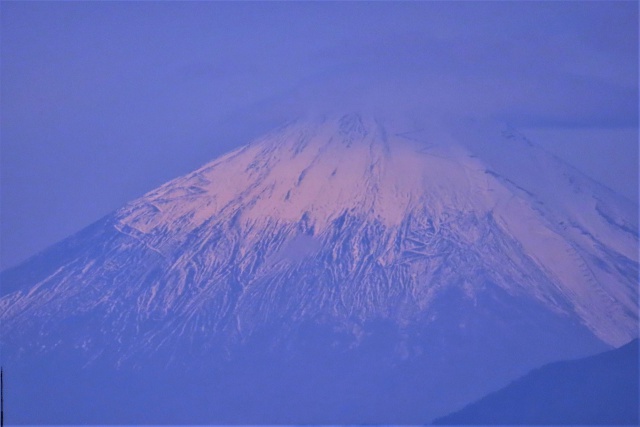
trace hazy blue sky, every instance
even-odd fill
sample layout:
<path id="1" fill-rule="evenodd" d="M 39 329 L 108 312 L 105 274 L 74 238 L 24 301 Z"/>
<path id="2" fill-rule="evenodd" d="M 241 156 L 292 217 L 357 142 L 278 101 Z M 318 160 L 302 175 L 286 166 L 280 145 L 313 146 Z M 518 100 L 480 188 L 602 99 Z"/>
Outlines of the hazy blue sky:
<path id="1" fill-rule="evenodd" d="M 531 137 L 631 198 L 637 200 L 638 143 L 638 2 L 349 2 L 327 3 L 115 2 L 1 2 L 1 267 L 6 267 L 67 236 L 150 189 L 197 166 L 308 107 L 375 104 L 393 108 L 407 106 L 503 120 L 530 132 Z"/>

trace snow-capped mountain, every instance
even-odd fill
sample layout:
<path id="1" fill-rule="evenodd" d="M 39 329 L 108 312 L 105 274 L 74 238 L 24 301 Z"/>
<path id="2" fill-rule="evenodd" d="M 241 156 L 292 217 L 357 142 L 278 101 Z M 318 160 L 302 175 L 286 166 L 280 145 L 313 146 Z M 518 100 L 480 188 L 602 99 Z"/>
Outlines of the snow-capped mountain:
<path id="1" fill-rule="evenodd" d="M 541 364 L 562 358 L 580 356 L 631 341 L 638 333 L 638 239 L 637 208 L 512 131 L 476 125 L 422 127 L 412 123 L 349 114 L 295 121 L 139 198 L 85 230 L 2 275 L 0 310 L 4 358 L 18 366 L 22 360 L 73 359 L 83 372 L 136 369 L 194 370 L 224 377 L 225 390 L 201 384 L 199 409 L 184 410 L 199 422 L 417 423 L 442 415 Z M 114 421 L 156 420 L 147 413 Z M 182 384 L 187 394 L 200 387 Z"/>

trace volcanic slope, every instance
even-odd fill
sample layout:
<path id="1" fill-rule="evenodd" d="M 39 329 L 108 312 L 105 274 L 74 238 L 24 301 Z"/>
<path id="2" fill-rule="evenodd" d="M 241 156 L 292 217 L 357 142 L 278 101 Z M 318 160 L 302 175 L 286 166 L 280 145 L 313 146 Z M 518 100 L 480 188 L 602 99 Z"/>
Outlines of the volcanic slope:
<path id="1" fill-rule="evenodd" d="M 147 194 L 86 229 L 2 275 L 1 307 L 3 359 L 17 370 L 27 366 L 40 377 L 39 386 L 22 385 L 15 402 L 20 422 L 99 422 L 300 423 L 420 423 L 445 414 L 546 362 L 591 354 L 627 342 L 638 335 L 638 268 L 637 207 L 539 148 L 514 131 L 474 125 L 425 127 L 350 114 L 295 121 Z M 47 374 L 51 388 L 63 372 L 75 399 L 47 394 Z M 19 411 L 30 401 L 41 402 L 42 415 Z M 110 399 L 97 393 L 92 378 L 101 380 Z M 118 414 L 95 402 L 120 402 Z M 67 404 L 81 408 L 70 414 L 62 410 Z"/>

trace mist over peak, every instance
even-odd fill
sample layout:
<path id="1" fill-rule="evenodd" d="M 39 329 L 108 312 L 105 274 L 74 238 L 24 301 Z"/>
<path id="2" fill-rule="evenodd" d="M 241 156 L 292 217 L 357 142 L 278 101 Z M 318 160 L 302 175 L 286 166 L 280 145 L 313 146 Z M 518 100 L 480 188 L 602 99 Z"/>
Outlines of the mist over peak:
<path id="1" fill-rule="evenodd" d="M 637 4 L 633 2 L 584 3 L 436 2 L 385 3 L 347 2 L 261 4 L 257 5 L 207 2 L 164 4 L 49 3 L 27 4 L 15 2 L 3 8 L 2 106 L 4 119 L 2 144 L 3 206 L 1 265 L 11 266 L 163 182 L 246 142 L 276 125 L 313 109 L 325 111 L 348 106 L 350 110 L 427 111 L 422 116 L 446 115 L 491 118 L 521 127 L 547 127 L 551 130 L 580 128 L 590 136 L 561 135 L 559 143 L 566 143 L 565 158 L 582 160 L 588 144 L 592 162 L 619 188 L 637 188 L 637 167 L 630 160 L 624 174 L 608 172 L 619 169 L 623 160 L 637 158 L 638 78 Z M 627 127 L 633 133 L 617 134 L 607 131 Z M 591 128 L 604 133 L 591 135 Z"/>
<path id="2" fill-rule="evenodd" d="M 637 96 L 637 89 L 620 87 L 604 82 L 592 83 L 583 78 L 552 69 L 541 70 L 528 64 L 517 65 L 519 60 L 493 55 L 481 55 L 471 56 L 460 41 L 443 42 L 435 40 L 416 46 L 411 55 L 406 53 L 407 47 L 398 40 L 398 57 L 382 55 L 366 60 L 356 60 L 310 76 L 302 80 L 285 95 L 279 96 L 273 106 L 277 111 L 279 103 L 288 116 L 303 112 L 324 113 L 340 111 L 357 111 L 374 115 L 404 117 L 410 116 L 423 117 L 491 119 L 524 127 L 545 125 L 596 126 L 627 126 L 636 124 L 637 118 L 620 112 L 625 110 L 636 111 L 632 106 Z M 611 106 L 608 112 L 598 111 L 592 101 Z M 385 45 L 385 49 L 392 50 L 393 41 Z M 431 43 L 441 48 L 430 49 Z"/>
<path id="3" fill-rule="evenodd" d="M 2 209 L 0 257 L 0 339 L 9 423 L 37 425 L 188 425 L 422 425 L 470 402 L 545 363 L 592 354 L 624 343 L 638 336 L 638 206 L 615 192 L 637 199 L 638 151 L 638 2 L 4 2 L 1 15 Z"/>

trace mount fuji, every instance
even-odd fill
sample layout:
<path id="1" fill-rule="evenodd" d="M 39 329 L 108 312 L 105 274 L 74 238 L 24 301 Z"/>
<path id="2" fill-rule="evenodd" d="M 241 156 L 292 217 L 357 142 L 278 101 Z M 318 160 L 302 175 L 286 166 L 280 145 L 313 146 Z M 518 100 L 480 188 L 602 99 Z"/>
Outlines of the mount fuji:
<path id="1" fill-rule="evenodd" d="M 460 408 L 544 363 L 589 355 L 623 345 L 638 336 L 638 234 L 637 207 L 527 140 L 515 130 L 468 122 L 449 125 L 348 114 L 319 116 L 288 123 L 261 138 L 156 189 L 0 276 L 1 283 L 0 316 L 8 418 L 24 423 L 161 423 L 321 424 L 424 423 Z"/>

